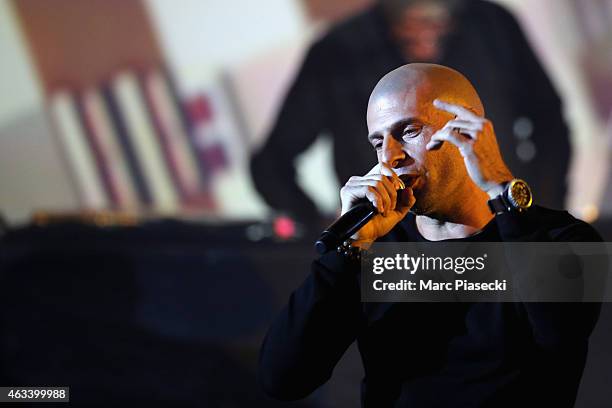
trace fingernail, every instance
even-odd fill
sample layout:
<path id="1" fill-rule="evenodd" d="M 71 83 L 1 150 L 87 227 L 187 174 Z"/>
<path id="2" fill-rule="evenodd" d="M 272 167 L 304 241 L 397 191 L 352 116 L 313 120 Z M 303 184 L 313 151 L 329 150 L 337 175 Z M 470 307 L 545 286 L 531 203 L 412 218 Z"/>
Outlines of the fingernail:
<path id="1" fill-rule="evenodd" d="M 399 183 L 399 190 L 402 190 L 406 188 L 405 184 L 404 183 L 401 179 L 397 179 Z"/>

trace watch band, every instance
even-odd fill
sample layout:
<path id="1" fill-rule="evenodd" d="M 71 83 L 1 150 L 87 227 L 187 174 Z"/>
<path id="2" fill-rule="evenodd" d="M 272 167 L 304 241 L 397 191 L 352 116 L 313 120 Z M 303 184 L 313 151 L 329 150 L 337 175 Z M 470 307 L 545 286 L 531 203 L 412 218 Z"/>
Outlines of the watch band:
<path id="1" fill-rule="evenodd" d="M 497 215 L 508 212 L 511 212 L 513 208 L 508 204 L 504 198 L 505 190 L 500 195 L 495 198 L 488 200 L 488 205 L 491 212 L 495 215 Z"/>

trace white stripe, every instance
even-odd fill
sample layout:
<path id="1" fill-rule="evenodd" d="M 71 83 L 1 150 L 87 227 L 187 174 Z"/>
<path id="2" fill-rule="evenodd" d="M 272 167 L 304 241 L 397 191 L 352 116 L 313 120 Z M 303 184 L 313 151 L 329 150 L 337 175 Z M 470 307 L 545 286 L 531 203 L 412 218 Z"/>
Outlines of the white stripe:
<path id="1" fill-rule="evenodd" d="M 87 136 L 78 118 L 77 110 L 72 96 L 66 92 L 57 92 L 51 97 L 50 110 L 55 123 L 72 172 L 75 177 L 81 200 L 81 205 L 88 209 L 104 209 L 109 207 L 109 201 L 96 165 L 94 156 L 86 140 Z"/>
<path id="2" fill-rule="evenodd" d="M 169 171 L 167 167 L 153 128 L 149 120 L 139 89 L 138 81 L 133 74 L 125 72 L 117 76 L 112 86 L 129 132 L 129 136 L 134 147 L 138 163 L 143 171 L 143 175 L 151 192 L 154 210 L 166 213 L 172 213 L 178 211 L 179 201 Z"/>

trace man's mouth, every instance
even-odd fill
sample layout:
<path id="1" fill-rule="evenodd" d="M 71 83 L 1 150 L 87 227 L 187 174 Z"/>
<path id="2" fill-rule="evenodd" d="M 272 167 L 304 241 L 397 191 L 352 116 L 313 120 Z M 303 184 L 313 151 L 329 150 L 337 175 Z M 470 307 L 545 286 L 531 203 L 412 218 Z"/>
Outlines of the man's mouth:
<path id="1" fill-rule="evenodd" d="M 416 184 L 419 179 L 420 175 L 418 174 L 402 174 L 404 175 L 399 175 L 399 177 L 405 185 L 407 187 L 413 188 Z"/>

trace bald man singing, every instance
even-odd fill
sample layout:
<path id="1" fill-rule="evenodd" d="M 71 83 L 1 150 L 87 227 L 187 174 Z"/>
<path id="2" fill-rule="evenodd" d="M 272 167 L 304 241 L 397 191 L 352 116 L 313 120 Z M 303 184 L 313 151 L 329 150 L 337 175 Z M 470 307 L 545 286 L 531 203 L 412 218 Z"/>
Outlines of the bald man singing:
<path id="1" fill-rule="evenodd" d="M 472 407 L 573 406 L 585 362 L 589 336 L 598 318 L 599 304 L 559 303 L 362 303 L 360 297 L 360 264 L 347 254 L 369 247 L 373 242 L 456 241 L 602 241 L 592 227 L 566 213 L 533 205 L 529 185 L 511 174 L 500 154 L 492 123 L 485 118 L 484 109 L 476 90 L 460 72 L 435 64 L 407 64 L 385 75 L 372 91 L 367 112 L 368 137 L 379 162 L 363 176 L 352 176 L 340 191 L 343 214 L 361 200 L 368 199 L 379 211 L 350 241 L 351 251 L 329 252 L 313 262 L 312 270 L 302 285 L 293 292 L 288 303 L 269 330 L 261 349 L 259 371 L 262 386 L 270 396 L 287 401 L 306 397 L 330 378 L 335 366 L 353 340 L 357 341 L 365 372 L 360 395 L 363 407 Z"/>

